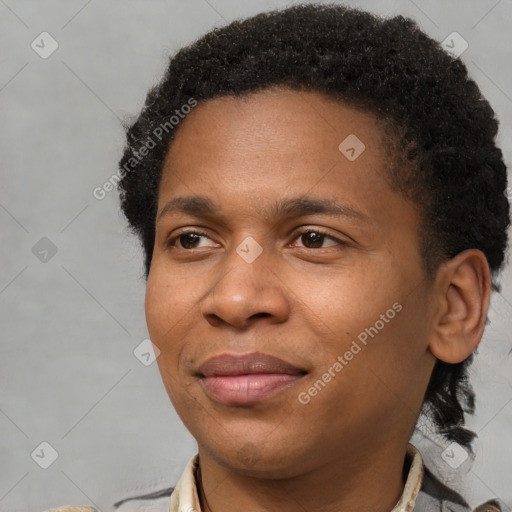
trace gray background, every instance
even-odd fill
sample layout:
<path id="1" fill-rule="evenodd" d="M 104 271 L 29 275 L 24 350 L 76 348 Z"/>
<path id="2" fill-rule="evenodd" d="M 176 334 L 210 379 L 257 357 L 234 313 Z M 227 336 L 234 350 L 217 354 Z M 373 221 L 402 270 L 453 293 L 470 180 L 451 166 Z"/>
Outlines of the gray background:
<path id="1" fill-rule="evenodd" d="M 169 54 L 216 26 L 271 8 L 289 5 L 290 1 L 180 0 L 126 1 L 76 0 L 60 1 L 0 0 L 1 50 L 0 100 L 2 125 L 0 213 L 1 233 L 0 312 L 1 346 L 0 369 L 0 511 L 41 511 L 51 506 L 70 504 L 93 505 L 106 512 L 120 498 L 175 484 L 196 445 L 173 410 L 162 385 L 156 363 L 145 367 L 132 352 L 147 335 L 143 308 L 144 294 L 141 252 L 119 212 L 117 192 L 111 192 L 102 200 L 96 200 L 91 192 L 115 174 L 123 143 L 122 122 L 140 111 L 146 92 L 162 74 Z M 467 461 L 454 471 L 439 455 L 447 447 L 415 435 L 418 445 L 447 481 L 465 494 L 472 505 L 496 495 L 512 507 L 512 366 L 511 345 L 512 275 L 509 266 L 502 276 L 503 292 L 493 297 L 490 321 L 471 375 L 478 395 L 478 411 L 468 424 L 479 433 L 476 462 Z M 508 166 L 512 160 L 512 77 L 511 54 L 512 4 L 511 0 L 405 1 L 359 1 L 350 3 L 384 15 L 402 13 L 415 19 L 425 31 L 440 42 L 456 30 L 470 43 L 462 58 L 501 120 L 500 141 Z M 42 31 L 48 31 L 60 46 L 51 56 L 44 60 L 30 46 Z M 58 459 L 43 470 L 30 455 L 45 440 L 58 452 Z M 57 247 L 56 255 L 33 252 L 33 246 L 45 236 Z"/>

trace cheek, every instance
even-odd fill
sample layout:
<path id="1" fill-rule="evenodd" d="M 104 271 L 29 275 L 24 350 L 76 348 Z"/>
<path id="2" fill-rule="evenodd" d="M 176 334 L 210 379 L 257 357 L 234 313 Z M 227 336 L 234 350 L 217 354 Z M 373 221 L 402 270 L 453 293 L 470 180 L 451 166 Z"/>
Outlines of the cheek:
<path id="1" fill-rule="evenodd" d="M 308 279 L 308 284 L 320 284 L 319 293 L 312 293 L 312 289 L 302 283 L 295 291 L 304 304 L 304 310 L 310 329 L 317 329 L 317 337 L 321 342 L 314 378 L 320 380 L 325 372 L 336 373 L 336 378 L 331 379 L 328 373 L 323 380 L 329 380 L 329 393 L 322 392 L 323 398 L 349 400 L 357 399 L 360 403 L 378 402 L 387 403 L 396 394 L 403 394 L 410 386 L 425 356 L 426 346 L 424 328 L 418 308 L 421 302 L 418 297 L 411 296 L 409 287 L 400 284 L 400 277 L 389 272 L 373 273 L 368 271 L 334 276 L 324 282 L 317 279 Z"/>
<path id="2" fill-rule="evenodd" d="M 181 349 L 179 341 L 184 336 L 180 336 L 179 327 L 180 323 L 186 316 L 186 309 L 184 306 L 180 307 L 180 303 L 176 295 L 176 290 L 166 284 L 161 280 L 157 278 L 149 278 L 147 285 L 145 299 L 145 310 L 146 322 L 150 339 L 160 349 L 160 354 L 157 361 L 161 369 L 162 377 L 167 380 L 165 373 L 162 373 L 162 368 L 171 373 L 175 374 L 179 356 Z"/>
<path id="3" fill-rule="evenodd" d="M 340 346 L 350 337 L 355 337 L 366 328 L 370 327 L 379 319 L 379 315 L 385 313 L 392 305 L 399 293 L 391 291 L 396 288 L 396 282 L 388 283 L 382 278 L 383 272 L 370 268 L 359 268 L 353 266 L 349 268 L 339 268 L 327 273 L 321 268 L 315 269 L 289 285 L 298 303 L 303 305 L 312 320 L 316 319 L 318 326 L 324 330 L 327 337 L 330 341 L 339 341 Z"/>
<path id="4" fill-rule="evenodd" d="M 416 354 L 405 357 L 400 337 L 404 334 L 399 318 L 395 317 L 378 332 L 369 329 L 375 326 L 375 320 L 370 326 L 364 327 L 354 335 L 345 336 L 329 346 L 327 356 L 303 388 L 299 390 L 302 394 L 298 398 L 300 403 L 308 402 L 307 408 L 318 420 L 320 424 L 330 425 L 334 433 L 339 430 L 363 434 L 376 422 L 382 425 L 392 425 L 401 415 L 401 411 L 414 410 L 417 398 L 417 371 L 418 359 Z"/>
<path id="5" fill-rule="evenodd" d="M 161 348 L 158 340 L 163 327 L 162 323 L 165 316 L 165 303 L 162 299 L 159 289 L 154 285 L 154 280 L 150 276 L 146 287 L 145 304 L 145 311 L 146 321 L 151 340 Z"/>
<path id="6" fill-rule="evenodd" d="M 163 284 L 161 280 L 149 276 L 146 290 L 145 303 L 145 313 L 148 330 L 151 341 L 159 348 L 160 353 L 156 361 L 158 366 L 162 381 L 172 404 L 179 409 L 182 385 L 180 381 L 179 370 L 179 359 L 182 348 L 179 343 L 179 337 L 176 333 L 176 309 L 172 307 L 173 303 L 173 296 L 169 288 Z"/>
<path id="7" fill-rule="evenodd" d="M 193 311 L 189 311 L 192 305 L 186 303 L 187 294 L 180 292 L 184 286 L 166 272 L 161 272 L 156 264 L 150 272 L 146 286 L 145 303 L 145 312 L 148 329 L 157 337 L 172 337 L 175 328 L 172 327 L 185 318 L 187 314 L 193 314 Z"/>

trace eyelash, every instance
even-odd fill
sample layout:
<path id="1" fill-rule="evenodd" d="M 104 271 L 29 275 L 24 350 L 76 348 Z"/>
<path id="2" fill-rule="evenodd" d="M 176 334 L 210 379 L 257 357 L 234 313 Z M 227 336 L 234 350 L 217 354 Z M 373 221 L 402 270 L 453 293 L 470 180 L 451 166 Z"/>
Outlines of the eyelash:
<path id="1" fill-rule="evenodd" d="M 317 228 L 313 229 L 309 228 L 296 233 L 295 234 L 295 238 L 292 240 L 295 240 L 301 236 L 308 233 L 315 233 L 323 235 L 328 238 L 335 241 L 340 245 L 346 245 L 346 243 L 334 237 L 325 231 L 321 229 Z M 170 239 L 167 244 L 168 247 L 174 247 L 174 243 L 182 236 L 189 234 L 193 234 L 203 236 L 210 238 L 206 232 L 198 230 L 188 230 L 182 232 L 175 236 Z M 329 249 L 327 248 L 310 248 L 304 247 L 304 249 L 312 250 Z M 189 252 L 195 249 L 187 249 L 177 248 Z"/>

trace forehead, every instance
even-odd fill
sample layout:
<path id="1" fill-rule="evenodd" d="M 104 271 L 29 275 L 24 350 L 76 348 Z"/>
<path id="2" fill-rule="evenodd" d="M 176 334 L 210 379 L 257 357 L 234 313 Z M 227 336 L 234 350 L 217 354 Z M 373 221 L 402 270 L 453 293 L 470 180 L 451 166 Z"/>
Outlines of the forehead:
<path id="1" fill-rule="evenodd" d="M 388 155 L 382 143 L 382 130 L 373 114 L 353 108 L 319 92 L 293 90 L 275 87 L 240 97 L 225 96 L 201 102 L 182 120 L 175 133 L 164 164 L 162 185 L 168 180 L 175 181 L 177 177 L 190 180 L 197 178 L 204 183 L 215 179 L 226 178 L 229 171 L 235 171 L 236 175 L 231 175 L 224 186 L 234 185 L 237 179 L 260 178 L 260 182 L 264 181 L 273 182 L 277 172 L 286 186 L 301 180 L 302 186 L 307 186 L 312 179 L 322 180 L 334 167 L 358 173 L 364 168 L 382 171 L 389 163 Z"/>
<path id="2" fill-rule="evenodd" d="M 244 128 L 240 136 L 248 136 L 252 139 L 261 140 L 273 139 L 277 142 L 286 140 L 288 135 L 310 135 L 314 132 L 336 132 L 340 135 L 347 130 L 371 130 L 373 135 L 379 137 L 380 131 L 376 117 L 371 113 L 317 91 L 299 91 L 280 86 L 275 86 L 270 88 L 240 96 L 223 96 L 200 102 L 180 123 L 177 129 L 172 146 L 179 145 L 181 139 L 186 135 L 203 133 L 214 127 L 223 132 Z M 283 133 L 280 128 L 288 124 L 288 131 Z M 211 136 L 221 135 L 215 132 Z"/>

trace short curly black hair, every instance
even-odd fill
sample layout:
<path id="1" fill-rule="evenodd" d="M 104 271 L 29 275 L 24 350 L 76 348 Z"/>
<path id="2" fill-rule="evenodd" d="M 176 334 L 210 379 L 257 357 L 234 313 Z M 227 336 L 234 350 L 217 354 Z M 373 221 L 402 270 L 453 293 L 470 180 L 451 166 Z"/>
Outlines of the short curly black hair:
<path id="1" fill-rule="evenodd" d="M 421 31 L 415 22 L 402 16 L 384 18 L 356 9 L 338 5 L 302 4 L 264 13 L 215 29 L 174 55 L 161 81 L 148 94 L 142 111 L 134 123 L 126 127 L 127 143 L 119 164 L 121 207 L 133 231 L 140 237 L 145 252 L 145 277 L 149 273 L 154 243 L 158 191 L 164 161 L 174 134 L 189 105 L 221 96 L 240 97 L 275 86 L 321 92 L 350 106 L 370 112 L 382 123 L 383 133 L 390 143 L 394 163 L 387 174 L 390 185 L 416 204 L 422 220 L 422 258 L 427 276 L 431 278 L 440 263 L 469 248 L 480 249 L 486 255 L 493 277 L 493 288 L 498 289 L 495 279 L 504 263 L 509 223 L 509 203 L 506 195 L 507 173 L 501 150 L 495 144 L 498 127 L 496 116 L 462 62 L 445 52 L 440 44 Z M 464 413 L 474 413 L 474 393 L 468 381 L 467 371 L 474 354 L 459 364 L 436 363 L 425 395 L 424 404 L 440 433 L 470 449 L 475 434 L 464 428 Z"/>

